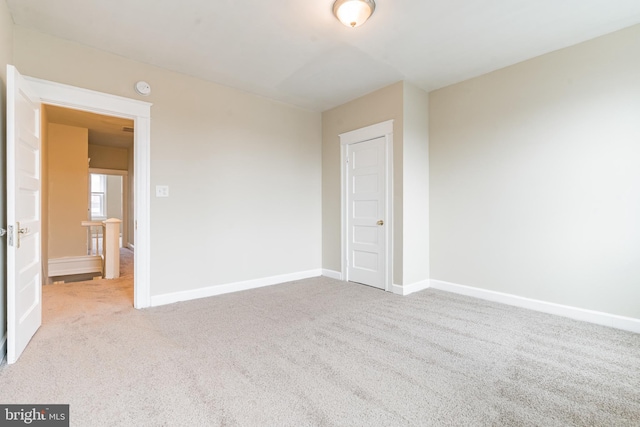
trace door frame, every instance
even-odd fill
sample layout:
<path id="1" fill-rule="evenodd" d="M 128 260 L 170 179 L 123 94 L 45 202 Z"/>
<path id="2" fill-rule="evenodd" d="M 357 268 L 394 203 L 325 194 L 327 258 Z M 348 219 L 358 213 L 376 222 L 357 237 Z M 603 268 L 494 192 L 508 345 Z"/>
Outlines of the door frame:
<path id="1" fill-rule="evenodd" d="M 26 79 L 40 98 L 42 104 L 51 105 L 134 120 L 134 236 L 135 246 L 134 269 L 134 307 L 138 309 L 150 306 L 150 163 L 150 133 L 151 103 L 99 92 L 26 76 Z"/>
<path id="2" fill-rule="evenodd" d="M 393 292 L 393 230 L 394 226 L 393 215 L 393 127 L 394 119 L 340 134 L 339 135 L 341 147 L 341 272 L 342 280 L 349 281 L 348 270 L 349 241 L 348 236 L 348 182 L 347 157 L 349 145 L 385 137 L 385 167 L 386 171 L 385 182 L 385 208 L 384 206 L 386 225 L 384 235 L 386 240 L 384 253 L 385 265 L 384 289 L 388 292 Z"/>

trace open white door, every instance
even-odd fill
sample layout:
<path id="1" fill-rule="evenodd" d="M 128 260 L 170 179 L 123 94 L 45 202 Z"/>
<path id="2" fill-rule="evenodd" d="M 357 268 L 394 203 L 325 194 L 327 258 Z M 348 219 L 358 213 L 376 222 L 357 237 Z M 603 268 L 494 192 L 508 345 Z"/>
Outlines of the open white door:
<path id="1" fill-rule="evenodd" d="M 24 79 L 13 66 L 7 65 L 7 203 L 8 241 L 7 256 L 7 360 L 9 364 L 15 363 L 41 324 L 42 309 L 41 223 L 40 168 L 40 101 Z"/>

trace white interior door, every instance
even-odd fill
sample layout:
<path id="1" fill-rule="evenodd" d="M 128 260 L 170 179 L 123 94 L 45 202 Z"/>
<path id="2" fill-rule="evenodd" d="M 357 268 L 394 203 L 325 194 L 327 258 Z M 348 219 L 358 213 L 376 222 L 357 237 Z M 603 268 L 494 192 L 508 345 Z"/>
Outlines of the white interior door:
<path id="1" fill-rule="evenodd" d="M 381 137 L 371 140 L 347 145 L 348 164 L 347 169 L 347 200 L 348 270 L 348 280 L 380 288 L 385 289 L 386 251 L 385 227 L 386 195 L 385 178 L 386 180 L 385 138 Z"/>
<path id="2" fill-rule="evenodd" d="M 7 262 L 7 363 L 15 363 L 41 324 L 42 306 L 42 271 L 40 226 L 41 212 L 40 181 L 40 100 L 30 88 L 28 84 L 13 66 L 7 65 L 7 205 L 8 237 Z"/>

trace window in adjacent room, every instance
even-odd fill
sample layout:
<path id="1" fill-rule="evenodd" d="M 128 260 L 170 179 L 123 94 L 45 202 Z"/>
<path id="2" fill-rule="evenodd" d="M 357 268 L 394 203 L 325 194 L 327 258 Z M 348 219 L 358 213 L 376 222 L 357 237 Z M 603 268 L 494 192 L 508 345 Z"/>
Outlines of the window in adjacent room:
<path id="1" fill-rule="evenodd" d="M 100 174 L 91 174 L 90 184 L 91 188 L 91 217 L 93 220 L 98 219 L 106 219 L 106 175 Z"/>

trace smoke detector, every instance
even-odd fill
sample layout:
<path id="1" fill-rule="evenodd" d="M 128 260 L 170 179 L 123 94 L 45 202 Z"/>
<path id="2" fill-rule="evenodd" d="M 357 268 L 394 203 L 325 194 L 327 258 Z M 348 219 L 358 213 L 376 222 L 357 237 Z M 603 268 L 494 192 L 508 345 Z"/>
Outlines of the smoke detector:
<path id="1" fill-rule="evenodd" d="M 137 93 L 144 96 L 148 96 L 151 92 L 151 88 L 149 84 L 147 82 L 143 81 L 138 81 L 135 85 L 135 89 Z"/>

